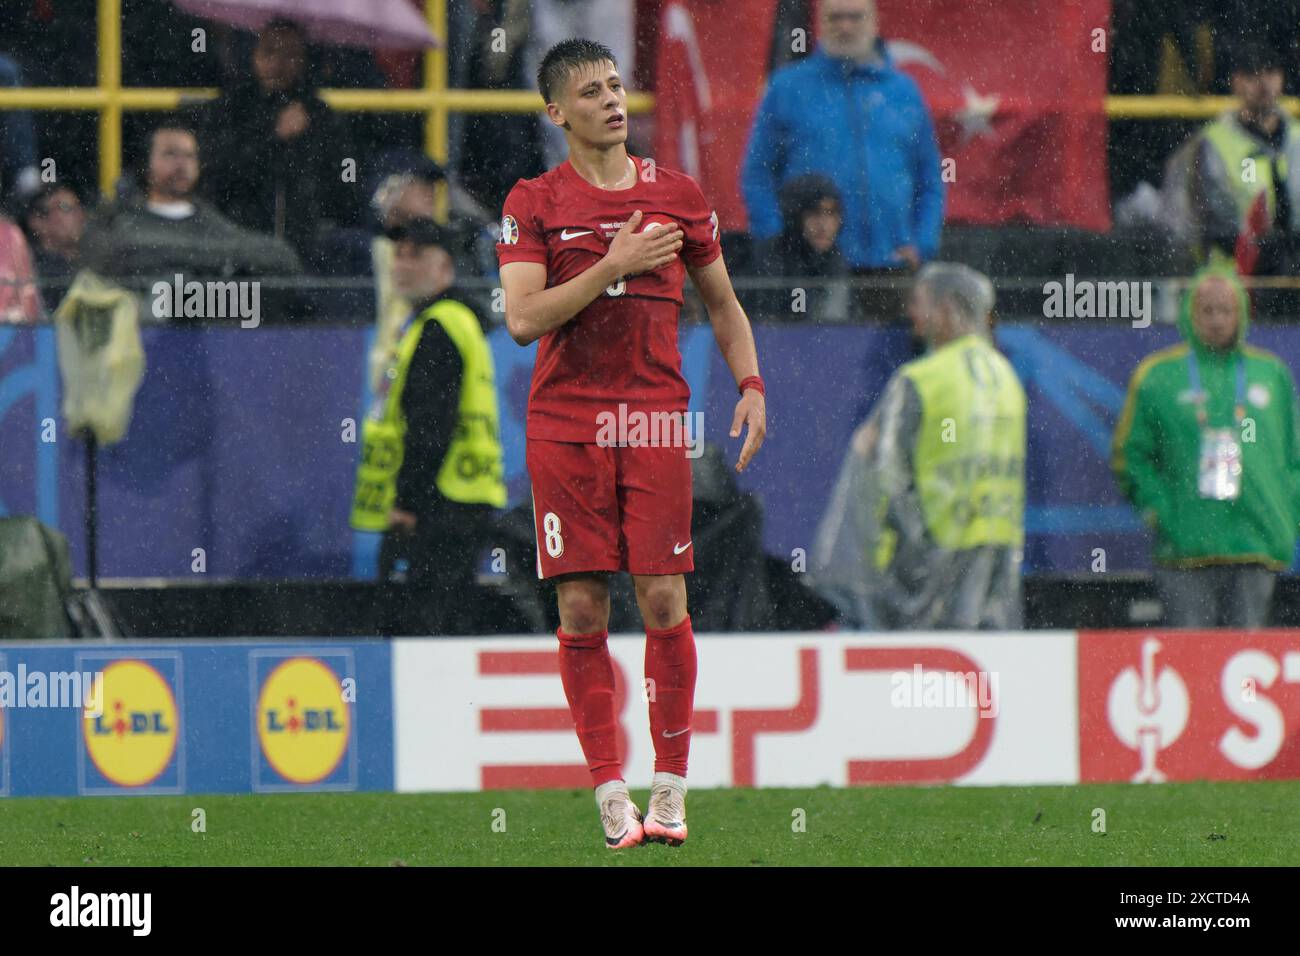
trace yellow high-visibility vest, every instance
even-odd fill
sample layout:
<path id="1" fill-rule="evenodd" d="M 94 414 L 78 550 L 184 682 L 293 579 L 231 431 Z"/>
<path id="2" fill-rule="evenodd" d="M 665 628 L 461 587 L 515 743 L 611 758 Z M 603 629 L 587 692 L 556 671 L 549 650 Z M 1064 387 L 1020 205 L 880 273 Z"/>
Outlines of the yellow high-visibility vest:
<path id="1" fill-rule="evenodd" d="M 983 336 L 967 334 L 904 366 L 902 371 L 916 387 L 922 409 L 920 428 L 914 452 L 915 479 L 926 526 L 938 547 L 957 550 L 989 545 L 1019 546 L 1023 543 L 1024 471 L 1026 448 L 1026 396 L 1011 364 Z"/>
<path id="2" fill-rule="evenodd" d="M 454 502 L 504 507 L 507 501 L 493 362 L 489 344 L 473 311 L 452 299 L 442 299 L 423 311 L 403 334 L 388 374 L 391 384 L 387 396 L 363 422 L 361 459 L 359 463 L 350 525 L 360 530 L 386 531 L 396 497 L 398 476 L 404 460 L 404 441 L 407 425 L 400 404 L 410 365 L 428 320 L 438 321 L 460 353 L 463 365 L 456 431 L 442 463 L 428 463 L 437 467 L 435 483 L 441 495 Z"/>

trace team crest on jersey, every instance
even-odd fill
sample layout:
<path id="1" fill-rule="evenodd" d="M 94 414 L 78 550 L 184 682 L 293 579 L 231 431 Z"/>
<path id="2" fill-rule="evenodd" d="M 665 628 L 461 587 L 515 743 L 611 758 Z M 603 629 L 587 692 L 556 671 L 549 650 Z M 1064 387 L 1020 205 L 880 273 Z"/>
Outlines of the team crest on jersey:
<path id="1" fill-rule="evenodd" d="M 506 244 L 517 244 L 519 237 L 519 230 L 516 222 L 513 216 L 509 215 L 505 215 L 502 220 L 501 226 L 502 242 Z"/>

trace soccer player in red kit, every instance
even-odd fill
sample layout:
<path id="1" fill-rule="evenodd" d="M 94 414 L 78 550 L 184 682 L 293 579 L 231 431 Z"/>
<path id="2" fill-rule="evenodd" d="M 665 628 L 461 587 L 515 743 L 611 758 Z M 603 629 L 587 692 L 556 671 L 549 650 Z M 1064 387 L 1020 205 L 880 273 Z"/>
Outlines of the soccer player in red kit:
<path id="1" fill-rule="evenodd" d="M 572 39 L 553 46 L 541 63 L 537 80 L 550 120 L 565 131 L 570 158 L 543 176 L 518 182 L 506 199 L 498 250 L 509 332 L 521 346 L 540 339 L 528 404 L 525 457 L 532 484 L 539 577 L 556 579 L 559 614 L 559 659 L 562 682 L 593 783 L 608 848 L 617 849 L 650 840 L 678 845 L 686 839 L 685 794 L 696 671 L 696 655 L 683 574 L 692 570 L 690 448 L 653 431 L 654 423 L 684 422 L 689 396 L 677 344 L 677 324 L 687 272 L 707 308 L 714 335 L 741 392 L 729 434 L 747 433 L 735 468 L 742 471 L 762 444 L 766 428 L 765 395 L 750 324 L 734 293 L 718 244 L 718 221 L 693 178 L 627 154 L 627 95 L 610 50 L 592 40 Z M 645 818 L 631 800 L 617 754 L 613 672 L 608 650 L 609 572 L 630 571 L 647 635 L 645 662 L 655 772 Z M 613 421 L 651 423 L 652 432 L 625 429 L 612 441 L 608 429 Z"/>

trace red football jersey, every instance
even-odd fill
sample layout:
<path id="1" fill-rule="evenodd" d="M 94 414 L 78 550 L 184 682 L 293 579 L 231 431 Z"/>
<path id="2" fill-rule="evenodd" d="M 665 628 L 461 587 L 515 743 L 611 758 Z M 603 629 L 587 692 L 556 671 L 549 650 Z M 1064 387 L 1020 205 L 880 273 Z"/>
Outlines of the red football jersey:
<path id="1" fill-rule="evenodd" d="M 617 415 L 619 403 L 626 403 L 628 412 L 686 412 L 690 392 L 682 373 L 676 332 L 687 265 L 706 266 L 720 255 L 718 220 L 691 176 L 631 157 L 639 173 L 633 187 L 606 191 L 584 180 L 567 161 L 536 179 L 518 181 L 506 199 L 498 255 L 501 266 L 518 260 L 545 264 L 548 288 L 559 285 L 594 266 L 606 254 L 611 240 L 635 209 L 643 212 L 642 230 L 677 222 L 684 232 L 679 258 L 662 268 L 614 283 L 570 321 L 540 339 L 530 391 L 526 433 L 529 437 L 555 441 L 595 443 L 602 411 Z"/>

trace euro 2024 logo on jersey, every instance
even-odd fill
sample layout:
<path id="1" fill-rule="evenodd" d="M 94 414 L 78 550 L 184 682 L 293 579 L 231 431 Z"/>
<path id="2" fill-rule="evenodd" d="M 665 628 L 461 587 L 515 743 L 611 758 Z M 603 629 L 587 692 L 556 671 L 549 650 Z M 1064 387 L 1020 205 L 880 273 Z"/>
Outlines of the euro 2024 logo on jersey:
<path id="1" fill-rule="evenodd" d="M 509 215 L 505 215 L 502 220 L 501 225 L 501 239 L 502 243 L 512 245 L 517 243 L 519 238 L 519 231 L 517 223 L 513 216 Z"/>

